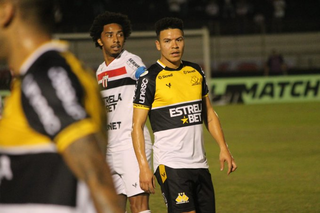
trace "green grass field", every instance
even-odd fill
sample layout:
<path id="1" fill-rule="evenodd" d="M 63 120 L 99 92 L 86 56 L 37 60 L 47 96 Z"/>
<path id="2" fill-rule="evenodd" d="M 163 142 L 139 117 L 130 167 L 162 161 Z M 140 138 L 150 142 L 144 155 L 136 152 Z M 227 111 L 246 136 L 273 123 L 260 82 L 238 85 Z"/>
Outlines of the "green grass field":
<path id="1" fill-rule="evenodd" d="M 215 188 L 217 213 L 316 213 L 320 212 L 320 102 L 307 103 L 248 105 L 238 105 L 216 106 L 215 109 L 219 115 L 224 131 L 227 142 L 238 165 L 238 170 L 227 177 L 226 171 L 220 171 L 218 157 L 219 149 L 207 131 L 205 136 L 206 140 L 206 151 Z M 153 213 L 162 213 L 166 212 L 159 186 L 157 186 L 155 195 L 151 195 L 150 206 Z"/>

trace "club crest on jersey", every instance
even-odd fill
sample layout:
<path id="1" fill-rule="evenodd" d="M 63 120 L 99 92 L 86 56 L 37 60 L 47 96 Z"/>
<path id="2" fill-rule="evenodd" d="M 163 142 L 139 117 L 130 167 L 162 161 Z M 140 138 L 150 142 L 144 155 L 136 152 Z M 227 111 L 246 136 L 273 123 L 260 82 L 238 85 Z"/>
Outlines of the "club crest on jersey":
<path id="1" fill-rule="evenodd" d="M 109 77 L 110 76 L 106 75 L 104 76 L 103 76 L 101 80 L 102 82 L 102 86 L 103 88 L 107 88 L 108 83 L 108 79 Z"/>
<path id="2" fill-rule="evenodd" d="M 200 77 L 199 79 L 197 76 L 193 76 L 191 79 L 191 85 L 193 86 L 202 84 L 201 83 Z"/>
<path id="3" fill-rule="evenodd" d="M 184 193 L 186 192 L 180 192 L 182 193 L 178 193 L 178 195 L 176 199 L 174 200 L 176 200 L 176 204 L 180 204 L 189 203 L 189 197 Z"/>

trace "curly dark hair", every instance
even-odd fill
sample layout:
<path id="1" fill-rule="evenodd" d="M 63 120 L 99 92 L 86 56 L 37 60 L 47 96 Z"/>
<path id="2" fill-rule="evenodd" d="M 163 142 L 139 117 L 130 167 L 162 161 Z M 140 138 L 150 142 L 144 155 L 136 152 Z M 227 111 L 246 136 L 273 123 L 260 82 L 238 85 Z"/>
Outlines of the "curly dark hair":
<path id="1" fill-rule="evenodd" d="M 105 25 L 113 23 L 119 24 L 122 27 L 125 41 L 130 35 L 132 30 L 130 21 L 126 15 L 119 13 L 112 12 L 106 11 L 95 18 L 92 25 L 90 29 L 90 35 L 95 43 L 95 46 L 101 48 L 101 47 L 97 41 L 101 36 L 101 34 Z"/>
<path id="2" fill-rule="evenodd" d="M 158 40 L 159 38 L 160 32 L 167 29 L 180 29 L 183 33 L 183 21 L 181 19 L 173 17 L 166 17 L 159 20 L 155 23 L 155 30 Z"/>

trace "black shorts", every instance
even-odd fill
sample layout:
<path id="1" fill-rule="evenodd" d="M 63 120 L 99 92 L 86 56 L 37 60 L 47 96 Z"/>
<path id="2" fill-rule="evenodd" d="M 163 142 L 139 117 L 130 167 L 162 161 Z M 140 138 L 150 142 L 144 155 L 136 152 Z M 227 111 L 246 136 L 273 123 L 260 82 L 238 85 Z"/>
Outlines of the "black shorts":
<path id="1" fill-rule="evenodd" d="M 159 184 L 160 185 L 163 197 L 168 209 L 168 213 L 175 213 L 186 212 L 196 210 L 197 213 L 215 213 L 215 201 L 214 190 L 211 178 L 211 175 L 208 169 L 174 169 L 160 164 L 155 173 L 155 175 Z"/>

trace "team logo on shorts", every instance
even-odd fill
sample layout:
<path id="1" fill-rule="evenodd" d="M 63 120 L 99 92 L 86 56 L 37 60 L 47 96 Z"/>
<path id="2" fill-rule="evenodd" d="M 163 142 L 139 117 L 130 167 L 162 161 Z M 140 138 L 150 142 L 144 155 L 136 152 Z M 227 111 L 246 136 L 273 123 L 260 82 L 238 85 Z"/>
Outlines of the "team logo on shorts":
<path id="1" fill-rule="evenodd" d="M 181 192 L 183 193 L 178 193 L 178 197 L 175 199 L 177 203 L 175 204 L 180 204 L 189 203 L 189 197 L 185 195 L 185 192 Z"/>

